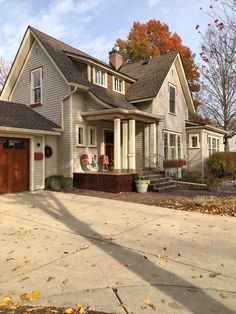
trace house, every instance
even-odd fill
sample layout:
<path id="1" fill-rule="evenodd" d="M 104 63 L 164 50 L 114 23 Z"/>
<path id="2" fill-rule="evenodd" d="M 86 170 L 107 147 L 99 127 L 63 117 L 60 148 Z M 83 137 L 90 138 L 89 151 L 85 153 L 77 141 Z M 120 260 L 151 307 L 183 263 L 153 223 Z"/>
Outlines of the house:
<path id="1" fill-rule="evenodd" d="M 46 176 L 61 174 L 67 177 L 74 178 L 80 174 L 80 182 L 90 182 L 91 187 L 117 185 L 121 191 L 125 185 L 130 185 L 137 173 L 150 169 L 164 170 L 173 176 L 180 176 L 183 170 L 171 168 L 165 169 L 165 160 L 182 159 L 187 160 L 186 169 L 204 174 L 205 160 L 209 151 L 222 150 L 223 134 L 221 130 L 207 126 L 195 125 L 188 121 L 189 115 L 195 112 L 193 102 L 180 56 L 176 51 L 165 55 L 131 64 L 123 65 L 118 49 L 114 48 L 109 54 L 109 65 L 32 27 L 28 27 L 22 41 L 9 74 L 2 91 L 0 106 L 1 113 L 0 126 L 0 192 L 43 189 Z"/>
<path id="2" fill-rule="evenodd" d="M 234 129 L 231 133 L 230 131 L 230 134 L 228 134 L 229 136 L 228 137 L 229 151 L 232 152 L 236 152 L 236 132 Z"/>

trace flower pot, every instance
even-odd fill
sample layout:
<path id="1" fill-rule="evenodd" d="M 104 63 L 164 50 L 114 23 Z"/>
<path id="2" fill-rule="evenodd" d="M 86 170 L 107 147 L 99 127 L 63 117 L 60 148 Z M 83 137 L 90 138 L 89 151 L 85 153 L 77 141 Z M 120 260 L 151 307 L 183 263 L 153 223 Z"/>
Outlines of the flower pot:
<path id="1" fill-rule="evenodd" d="M 136 187 L 136 191 L 139 193 L 146 193 L 148 189 L 148 184 L 143 182 L 138 182 L 136 181 L 135 183 Z"/>
<path id="2" fill-rule="evenodd" d="M 164 161 L 164 168 L 168 168 L 181 167 L 185 165 L 186 165 L 186 161 Z"/>

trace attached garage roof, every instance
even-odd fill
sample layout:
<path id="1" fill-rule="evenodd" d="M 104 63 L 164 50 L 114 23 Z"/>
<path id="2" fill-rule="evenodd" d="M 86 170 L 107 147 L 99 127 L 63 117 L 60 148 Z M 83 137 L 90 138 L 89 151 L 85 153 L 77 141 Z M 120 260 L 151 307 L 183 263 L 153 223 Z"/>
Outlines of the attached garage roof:
<path id="1" fill-rule="evenodd" d="M 29 107 L 23 104 L 16 103 L 4 101 L 0 101 L 0 127 L 16 128 L 23 129 L 35 130 L 46 131 L 51 131 L 49 132 L 57 131 L 61 129 L 58 125 L 42 116 L 42 115 L 36 112 Z"/>

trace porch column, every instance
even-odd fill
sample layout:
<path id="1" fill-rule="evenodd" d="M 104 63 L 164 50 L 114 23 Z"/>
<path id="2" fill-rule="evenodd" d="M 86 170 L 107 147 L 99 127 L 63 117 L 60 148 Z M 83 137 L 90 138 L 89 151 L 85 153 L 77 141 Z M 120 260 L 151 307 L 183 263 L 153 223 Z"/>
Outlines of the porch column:
<path id="1" fill-rule="evenodd" d="M 133 119 L 129 120 L 129 171 L 131 172 L 135 172 L 136 168 L 136 160 L 135 151 L 136 147 L 135 142 L 135 121 L 136 120 Z"/>
<path id="2" fill-rule="evenodd" d="M 114 121 L 114 171 L 116 172 L 120 172 L 121 170 L 121 122 L 120 118 L 115 118 Z"/>
<path id="3" fill-rule="evenodd" d="M 150 126 L 149 124 L 145 124 L 144 127 L 144 166 L 145 168 L 149 168 L 150 166 Z"/>
<path id="4" fill-rule="evenodd" d="M 128 168 L 128 122 L 127 120 L 123 120 L 122 123 L 122 170 L 125 172 L 127 172 Z"/>
<path id="5" fill-rule="evenodd" d="M 150 167 L 153 168 L 155 167 L 157 159 L 156 157 L 157 151 L 157 136 L 156 132 L 157 128 L 156 127 L 156 123 L 152 123 L 150 126 L 150 161 L 151 159 Z"/>

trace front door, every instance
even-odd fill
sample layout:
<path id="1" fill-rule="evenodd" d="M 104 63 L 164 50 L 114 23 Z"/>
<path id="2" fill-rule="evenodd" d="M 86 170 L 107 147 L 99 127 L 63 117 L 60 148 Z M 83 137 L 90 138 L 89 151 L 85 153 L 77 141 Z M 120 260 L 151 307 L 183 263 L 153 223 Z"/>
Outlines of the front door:
<path id="1" fill-rule="evenodd" d="M 114 166 L 114 132 L 112 131 L 105 131 L 104 133 L 105 151 L 105 155 L 107 155 L 109 160 L 109 170 L 112 170 Z"/>

